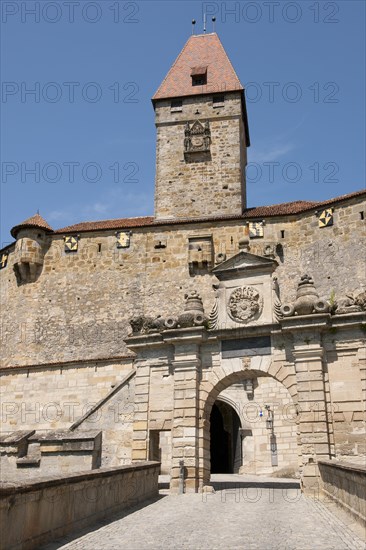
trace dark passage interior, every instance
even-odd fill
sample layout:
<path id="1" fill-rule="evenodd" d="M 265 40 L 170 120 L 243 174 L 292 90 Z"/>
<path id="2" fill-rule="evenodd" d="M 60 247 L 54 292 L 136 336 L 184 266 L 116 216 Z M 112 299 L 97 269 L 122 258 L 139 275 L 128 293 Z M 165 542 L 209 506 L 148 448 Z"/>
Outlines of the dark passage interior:
<path id="1" fill-rule="evenodd" d="M 240 420 L 236 412 L 231 406 L 224 402 L 216 401 L 212 408 L 210 420 L 210 427 L 211 441 L 210 445 L 211 457 L 211 473 L 237 473 L 241 465 L 241 455 Z"/>

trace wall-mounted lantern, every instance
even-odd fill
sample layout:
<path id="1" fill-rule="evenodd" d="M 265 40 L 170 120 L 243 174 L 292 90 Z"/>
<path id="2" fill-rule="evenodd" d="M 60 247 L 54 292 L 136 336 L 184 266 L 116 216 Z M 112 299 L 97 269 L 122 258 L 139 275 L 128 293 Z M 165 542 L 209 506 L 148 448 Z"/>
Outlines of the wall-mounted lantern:
<path id="1" fill-rule="evenodd" d="M 247 394 L 248 399 L 252 399 L 254 394 L 254 384 L 252 379 L 246 379 L 244 383 L 245 391 Z"/>
<path id="2" fill-rule="evenodd" d="M 273 431 L 273 412 L 270 408 L 270 405 L 265 405 L 265 409 L 267 410 L 267 414 L 266 425 L 267 429 Z"/>

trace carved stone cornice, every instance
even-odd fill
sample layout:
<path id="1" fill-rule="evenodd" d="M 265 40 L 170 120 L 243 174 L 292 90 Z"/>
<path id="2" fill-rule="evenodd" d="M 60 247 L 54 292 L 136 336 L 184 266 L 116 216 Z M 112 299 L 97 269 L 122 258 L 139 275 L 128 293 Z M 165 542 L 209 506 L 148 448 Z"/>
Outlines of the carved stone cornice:
<path id="1" fill-rule="evenodd" d="M 337 328 L 353 328 L 357 327 L 361 328 L 362 324 L 364 327 L 366 323 L 366 312 L 351 312 L 353 313 L 342 314 L 338 315 L 336 314 L 332 316 L 332 327 Z"/>
<path id="2" fill-rule="evenodd" d="M 163 334 L 163 339 L 165 343 L 169 344 L 173 344 L 174 346 L 192 344 L 199 344 L 207 340 L 207 331 L 205 327 L 197 326 L 199 327 L 193 327 L 178 329 L 170 330 L 166 330 Z"/>
<path id="3" fill-rule="evenodd" d="M 321 346 L 314 344 L 316 345 L 300 346 L 295 346 L 292 351 L 292 354 L 296 362 L 304 362 L 317 361 L 321 360 L 324 354 L 324 350 Z"/>
<path id="4" fill-rule="evenodd" d="M 290 332 L 292 333 L 298 331 L 302 332 L 307 331 L 312 331 L 316 330 L 318 331 L 322 331 L 330 327 L 330 323 L 331 317 L 330 313 L 323 314 L 319 313 L 320 314 L 301 315 L 296 315 L 292 317 L 285 317 L 279 321 L 283 332 Z"/>
<path id="5" fill-rule="evenodd" d="M 164 342 L 161 333 L 154 333 L 152 334 L 141 335 L 135 336 L 131 336 L 124 340 L 128 348 L 133 351 L 138 351 L 144 348 L 156 348 L 164 346 Z"/>
<path id="6" fill-rule="evenodd" d="M 181 370 L 184 371 L 190 370 L 197 371 L 199 370 L 201 363 L 201 362 L 198 358 L 196 359 L 188 359 L 190 360 L 184 359 L 180 359 L 172 361 L 172 365 L 174 372 L 177 372 Z"/>

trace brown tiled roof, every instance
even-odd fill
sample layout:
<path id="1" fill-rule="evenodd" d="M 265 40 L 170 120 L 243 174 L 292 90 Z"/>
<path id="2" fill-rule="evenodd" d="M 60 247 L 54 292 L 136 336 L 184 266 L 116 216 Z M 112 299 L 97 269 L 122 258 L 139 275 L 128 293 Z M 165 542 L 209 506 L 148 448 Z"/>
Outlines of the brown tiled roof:
<path id="1" fill-rule="evenodd" d="M 242 215 L 232 216 L 220 216 L 192 219 L 194 218 L 165 220 L 156 220 L 153 216 L 143 217 L 127 218 L 90 222 L 83 222 L 65 227 L 55 231 L 56 234 L 75 233 L 89 231 L 108 230 L 129 228 L 150 227 L 156 227 L 164 225 L 175 225 L 209 221 L 220 221 L 240 219 L 252 219 L 270 217 L 293 215 L 300 214 L 313 209 L 317 209 L 353 198 L 366 196 L 366 189 L 320 202 L 304 201 L 297 201 L 266 206 L 247 208 Z"/>
<path id="2" fill-rule="evenodd" d="M 83 222 L 65 227 L 54 232 L 56 233 L 60 233 L 79 232 L 92 230 L 95 231 L 101 229 L 101 230 L 108 229 L 114 230 L 122 229 L 130 227 L 136 227 L 149 226 L 154 224 L 154 216 L 148 216 L 146 217 L 124 218 L 90 222 Z"/>
<path id="3" fill-rule="evenodd" d="M 242 90 L 243 88 L 217 34 L 213 33 L 212 34 L 196 35 L 192 35 L 188 40 L 157 91 L 153 97 L 153 100 L 168 98 L 197 95 L 207 93 Z M 192 86 L 192 74 L 198 74 L 191 72 L 203 67 L 207 67 L 207 85 Z"/>
<path id="4" fill-rule="evenodd" d="M 11 230 L 11 234 L 15 239 L 19 230 L 26 228 L 39 228 L 44 230 L 48 232 L 53 232 L 52 227 L 48 224 L 44 218 L 37 213 L 33 216 L 25 220 L 21 223 L 15 226 Z"/>
<path id="5" fill-rule="evenodd" d="M 262 217 L 266 216 L 289 215 L 299 213 L 307 210 L 317 206 L 320 203 L 309 201 L 296 201 L 292 202 L 272 205 L 249 208 L 244 211 L 243 216 L 245 218 Z"/>

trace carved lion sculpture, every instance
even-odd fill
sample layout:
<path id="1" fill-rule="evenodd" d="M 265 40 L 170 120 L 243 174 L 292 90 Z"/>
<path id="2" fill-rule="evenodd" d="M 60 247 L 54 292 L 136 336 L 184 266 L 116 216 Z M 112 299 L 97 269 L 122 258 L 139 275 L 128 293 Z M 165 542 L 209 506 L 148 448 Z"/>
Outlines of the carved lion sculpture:
<path id="1" fill-rule="evenodd" d="M 134 335 L 139 334 L 147 334 L 156 332 L 160 332 L 165 329 L 164 319 L 160 316 L 155 318 L 142 316 L 136 316 L 130 320 L 130 324 Z"/>

